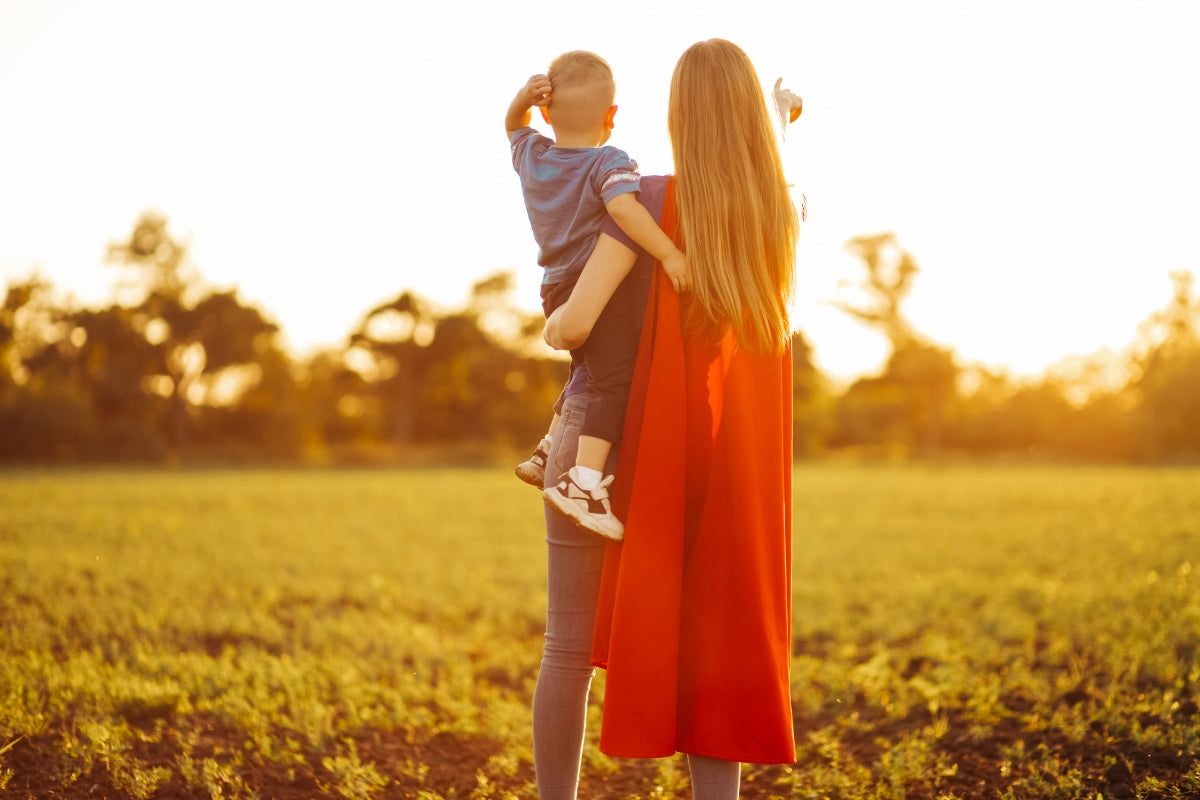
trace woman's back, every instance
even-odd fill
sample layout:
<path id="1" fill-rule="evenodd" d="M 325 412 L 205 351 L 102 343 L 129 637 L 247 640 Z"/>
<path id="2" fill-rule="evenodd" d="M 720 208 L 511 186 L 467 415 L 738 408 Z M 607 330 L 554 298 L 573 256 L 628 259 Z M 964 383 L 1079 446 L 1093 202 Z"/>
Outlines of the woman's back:
<path id="1" fill-rule="evenodd" d="M 777 352 L 791 339 L 787 305 L 792 291 L 798 219 L 786 181 L 762 87 L 747 54 L 729 41 L 715 39 L 695 44 L 680 57 L 672 77 L 668 122 L 674 155 L 680 235 L 692 275 L 692 289 L 684 316 L 689 333 L 714 337 L 732 327 L 741 346 L 756 353 Z"/>
<path id="2" fill-rule="evenodd" d="M 593 663 L 608 668 L 601 750 L 617 756 L 654 757 L 681 751 L 735 761 L 790 763 L 794 757 L 790 704 L 791 429 L 791 356 L 787 345 L 774 352 L 756 353 L 740 346 L 732 327 L 719 336 L 684 334 L 682 303 L 658 271 L 651 287 L 614 490 L 614 510 L 627 521 L 625 543 L 610 547 L 603 574 L 593 642 Z M 675 186 L 668 187 L 661 224 L 669 234 L 675 226 Z"/>

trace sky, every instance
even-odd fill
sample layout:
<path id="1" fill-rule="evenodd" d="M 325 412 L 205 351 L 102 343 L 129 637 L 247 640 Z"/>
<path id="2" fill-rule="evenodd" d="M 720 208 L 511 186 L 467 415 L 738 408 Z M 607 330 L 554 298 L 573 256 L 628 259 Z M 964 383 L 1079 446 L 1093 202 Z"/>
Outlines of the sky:
<path id="1" fill-rule="evenodd" d="M 777 76 L 806 101 L 782 148 L 787 178 L 808 197 L 809 217 L 800 236 L 795 323 L 814 346 L 816 363 L 832 377 L 848 379 L 878 369 L 887 353 L 885 339 L 832 306 L 864 272 L 843 245 L 854 236 L 892 230 L 922 268 L 904 308 L 915 329 L 954 351 L 960 360 L 1031 377 L 1065 357 L 1127 346 L 1142 320 L 1169 301 L 1172 270 L 1200 271 L 1200 46 L 1200 6 L 1192 2 L 1014 0 L 1002 3 L 773 1 L 563 4 L 541 10 L 498 2 L 267 2 L 263 0 L 0 0 L 0 283 L 38 273 L 79 304 L 105 303 L 118 273 L 103 263 L 107 244 L 127 236 L 140 213 L 163 212 L 209 284 L 238 292 L 279 324 L 294 355 L 342 345 L 368 309 L 408 289 L 447 309 L 463 305 L 475 280 L 505 269 L 517 276 L 516 303 L 537 310 L 540 268 L 502 128 L 506 106 L 525 80 L 566 49 L 591 49 L 610 61 L 616 77 L 618 113 L 611 143 L 629 152 L 647 175 L 672 171 L 665 116 L 670 75 L 679 53 L 701 38 L 726 37 L 747 50 L 767 91 Z"/>

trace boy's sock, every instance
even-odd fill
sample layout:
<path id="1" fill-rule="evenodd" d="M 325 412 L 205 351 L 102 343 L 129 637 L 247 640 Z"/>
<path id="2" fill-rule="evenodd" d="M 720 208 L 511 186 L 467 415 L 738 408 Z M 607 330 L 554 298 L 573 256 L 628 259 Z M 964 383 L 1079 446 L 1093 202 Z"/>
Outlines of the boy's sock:
<path id="1" fill-rule="evenodd" d="M 590 491 L 595 490 L 599 485 L 603 477 L 603 473 L 597 470 L 577 465 L 573 468 L 574 472 L 575 482 L 583 489 Z"/>

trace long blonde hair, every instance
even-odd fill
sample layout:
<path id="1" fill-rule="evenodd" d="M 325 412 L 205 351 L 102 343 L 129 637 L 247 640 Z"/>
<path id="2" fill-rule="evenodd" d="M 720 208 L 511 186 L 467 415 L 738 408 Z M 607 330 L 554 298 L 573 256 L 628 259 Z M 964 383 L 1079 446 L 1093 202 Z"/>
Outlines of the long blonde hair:
<path id="1" fill-rule="evenodd" d="M 795 245 L 799 223 L 784 175 L 763 87 L 747 55 L 735 44 L 719 38 L 693 44 L 679 59 L 672 78 L 668 112 L 668 128 L 673 147 L 680 240 L 687 257 L 692 279 L 685 320 L 689 332 L 716 337 L 732 328 L 740 347 L 758 354 L 779 352 L 791 337 L 788 307 L 794 284 Z"/>

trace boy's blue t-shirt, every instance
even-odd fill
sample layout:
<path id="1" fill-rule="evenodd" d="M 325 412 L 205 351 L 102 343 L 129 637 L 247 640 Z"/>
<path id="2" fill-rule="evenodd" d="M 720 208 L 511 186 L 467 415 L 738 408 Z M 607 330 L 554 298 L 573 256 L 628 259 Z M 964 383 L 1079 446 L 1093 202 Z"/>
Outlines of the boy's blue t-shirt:
<path id="1" fill-rule="evenodd" d="M 544 269 L 543 284 L 557 283 L 576 275 L 582 270 L 595 245 L 606 211 L 606 203 L 620 194 L 638 191 L 640 178 L 636 163 L 622 150 L 609 146 L 594 148 L 560 148 L 530 126 L 515 131 L 511 139 L 513 165 L 520 178 L 527 211 L 539 251 L 538 262 Z"/>

